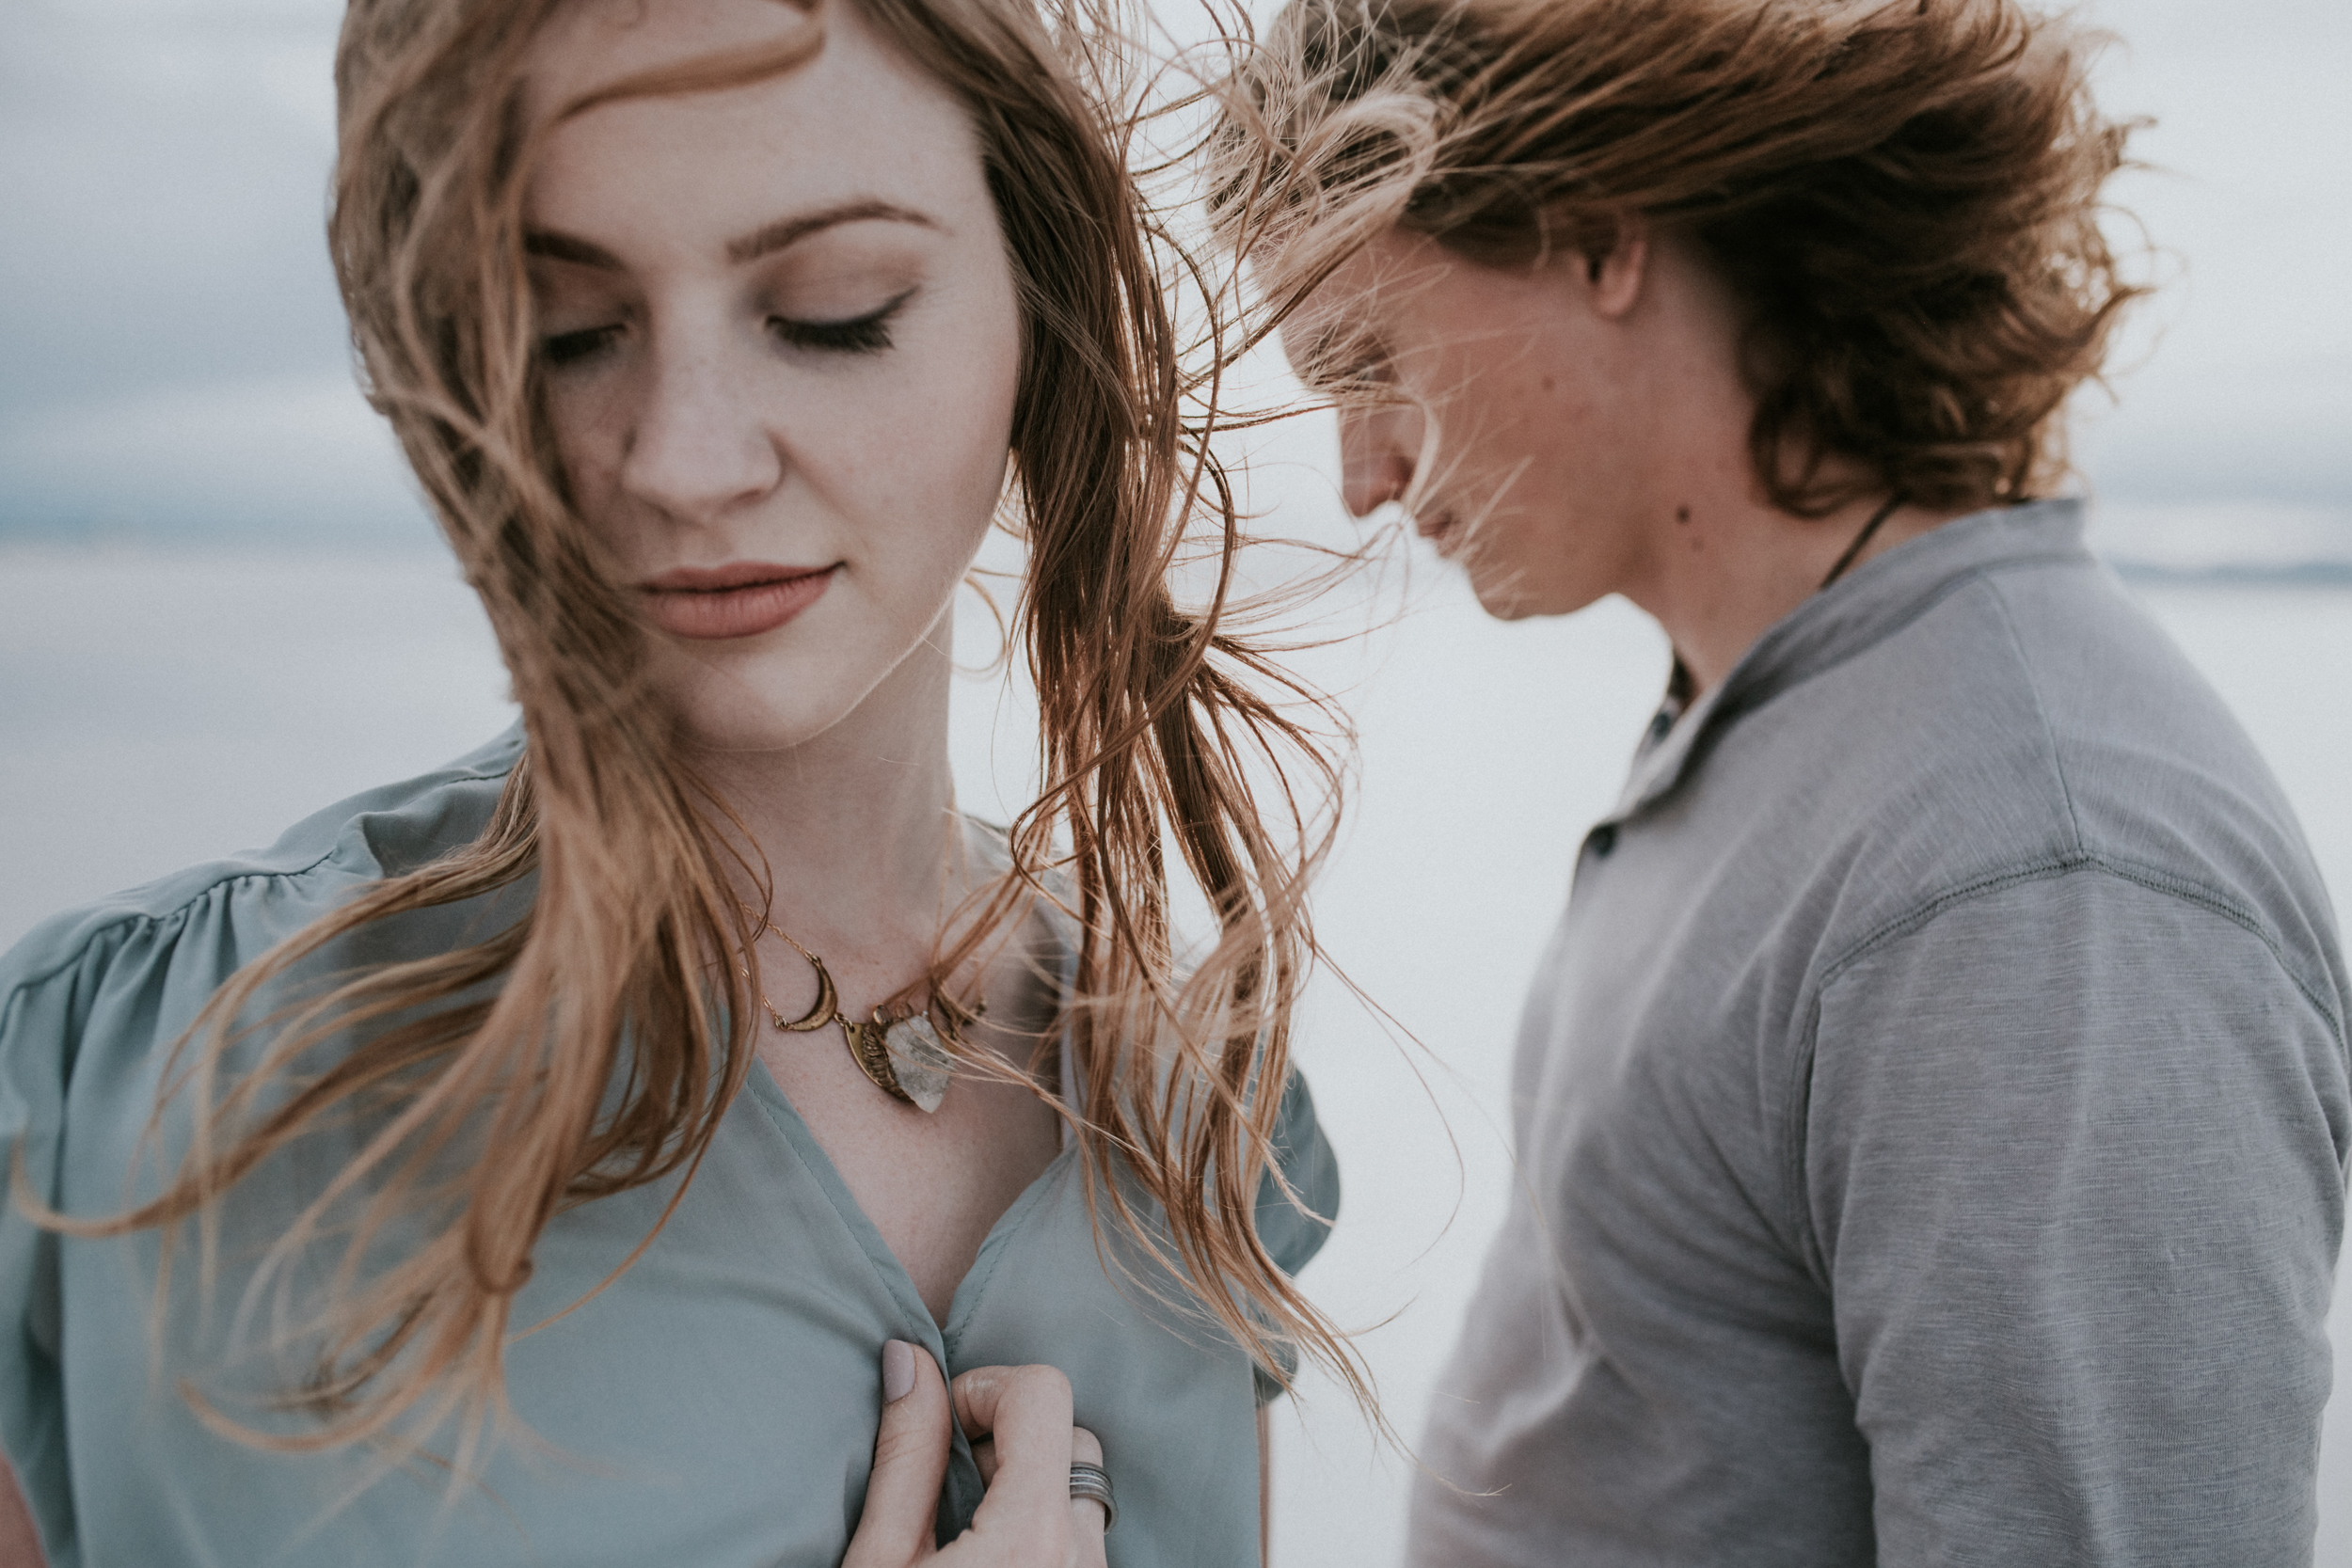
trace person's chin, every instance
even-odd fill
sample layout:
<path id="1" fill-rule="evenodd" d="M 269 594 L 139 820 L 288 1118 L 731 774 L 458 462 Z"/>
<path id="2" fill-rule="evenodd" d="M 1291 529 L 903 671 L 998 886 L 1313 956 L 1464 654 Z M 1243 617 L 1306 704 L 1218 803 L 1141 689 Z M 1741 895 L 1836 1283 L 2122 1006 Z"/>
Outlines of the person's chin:
<path id="1" fill-rule="evenodd" d="M 1575 613 L 1590 606 L 1605 594 L 1533 582 L 1523 574 L 1508 574 L 1496 570 L 1481 570 L 1474 566 L 1468 572 L 1470 587 L 1483 610 L 1492 618 L 1506 622 Z"/>
<path id="2" fill-rule="evenodd" d="M 678 741 L 686 751 L 711 756 L 787 753 L 816 741 L 839 721 L 840 715 L 789 714 L 764 711 L 753 713 L 704 714 L 689 711 L 678 727 Z"/>
<path id="3" fill-rule="evenodd" d="M 1468 583 L 1481 607 L 1490 617 L 1504 621 L 1515 621 L 1539 612 L 1530 598 L 1525 582 L 1519 575 L 1501 569 L 1500 564 L 1488 557 L 1473 554 L 1462 562 Z"/>
<path id="4" fill-rule="evenodd" d="M 857 705 L 850 692 L 832 689 L 836 683 L 821 680 L 766 680 L 750 675 L 705 670 L 672 693 L 679 743 L 689 751 L 711 753 L 751 753 L 789 752 L 815 740 L 838 724 Z"/>

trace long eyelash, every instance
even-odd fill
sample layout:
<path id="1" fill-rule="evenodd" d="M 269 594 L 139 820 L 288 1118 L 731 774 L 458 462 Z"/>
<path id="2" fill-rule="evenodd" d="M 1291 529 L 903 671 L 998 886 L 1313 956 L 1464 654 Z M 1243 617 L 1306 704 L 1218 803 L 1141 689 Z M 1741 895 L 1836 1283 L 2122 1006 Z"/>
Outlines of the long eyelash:
<path id="1" fill-rule="evenodd" d="M 539 351 L 542 358 L 550 368 L 560 368 L 577 363 L 608 349 L 621 329 L 615 325 L 607 325 L 550 335 L 542 341 Z"/>
<path id="2" fill-rule="evenodd" d="M 771 318 L 770 326 L 779 339 L 793 347 L 830 353 L 851 354 L 875 354 L 888 349 L 894 343 L 887 325 L 912 294 L 911 289 L 863 316 L 835 322 L 802 322 L 781 317 Z"/>
<path id="3" fill-rule="evenodd" d="M 1336 345 L 1323 361 L 1311 367 L 1311 383 L 1320 388 L 1341 392 L 1364 389 L 1387 384 L 1394 379 L 1385 350 L 1365 341 Z"/>

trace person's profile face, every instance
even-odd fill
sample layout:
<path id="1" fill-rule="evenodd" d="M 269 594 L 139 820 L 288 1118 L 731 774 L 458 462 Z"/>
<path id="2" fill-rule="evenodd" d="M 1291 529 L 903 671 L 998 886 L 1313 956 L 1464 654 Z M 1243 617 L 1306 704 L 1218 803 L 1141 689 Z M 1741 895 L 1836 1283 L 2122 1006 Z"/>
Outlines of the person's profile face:
<path id="1" fill-rule="evenodd" d="M 545 404 L 566 484 L 585 522 L 603 538 L 653 629 L 653 677 L 677 712 L 688 744 L 738 751 L 791 747 L 822 733 L 853 711 L 936 630 L 993 514 L 1004 482 L 1022 348 L 1016 292 L 973 128 L 953 95 L 893 52 L 846 3 L 818 8 L 823 47 L 805 64 L 746 87 L 615 100 L 566 118 L 547 135 L 528 185 L 525 217 Z M 539 122 L 593 89 L 663 65 L 774 42 L 812 24 L 808 14 L 774 0 L 575 0 L 533 44 L 526 68 L 528 103 Z"/>
<path id="2" fill-rule="evenodd" d="M 1282 349 L 1301 380 L 1330 394 L 1338 405 L 1344 503 L 1359 517 L 1395 501 L 1441 555 L 1461 564 L 1485 609 L 1503 618 L 1573 611 L 1623 586 L 1639 544 L 1625 521 L 1626 442 L 1615 437 L 1613 388 L 1591 341 L 1591 319 L 1576 286 L 1578 261 L 1514 270 L 1479 265 L 1424 236 L 1390 230 L 1351 254 L 1310 293 L 1281 329 Z"/>

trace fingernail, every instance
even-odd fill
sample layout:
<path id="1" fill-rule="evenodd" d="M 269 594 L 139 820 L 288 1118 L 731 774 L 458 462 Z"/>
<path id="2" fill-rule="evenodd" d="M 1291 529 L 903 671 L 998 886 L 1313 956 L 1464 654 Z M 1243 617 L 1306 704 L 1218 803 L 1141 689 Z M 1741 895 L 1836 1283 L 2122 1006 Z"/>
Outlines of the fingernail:
<path id="1" fill-rule="evenodd" d="M 895 1402 L 912 1391 L 915 1376 L 914 1348 L 911 1343 L 895 1339 L 884 1342 L 882 1359 L 884 1403 Z"/>

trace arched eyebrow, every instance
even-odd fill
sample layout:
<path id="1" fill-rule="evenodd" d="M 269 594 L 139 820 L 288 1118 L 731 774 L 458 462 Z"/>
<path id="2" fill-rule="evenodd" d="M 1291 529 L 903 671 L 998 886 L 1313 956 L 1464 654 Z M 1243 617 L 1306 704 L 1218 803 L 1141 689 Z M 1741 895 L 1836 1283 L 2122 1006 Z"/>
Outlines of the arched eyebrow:
<path id="1" fill-rule="evenodd" d="M 740 265 L 787 246 L 813 233 L 845 223 L 875 220 L 904 223 L 937 230 L 943 227 L 925 214 L 879 200 L 868 199 L 850 202 L 816 212 L 777 220 L 745 236 L 728 242 L 725 250 L 730 262 Z"/>
<path id="2" fill-rule="evenodd" d="M 543 257 L 608 271 L 624 271 L 623 263 L 610 252 L 589 242 L 558 231 L 532 230 L 524 234 L 523 246 L 525 254 Z"/>
<path id="3" fill-rule="evenodd" d="M 878 200 L 865 199 L 779 219 L 725 244 L 725 253 L 730 264 L 741 265 L 787 247 L 817 232 L 846 223 L 864 221 L 890 221 L 940 230 L 943 226 L 924 213 Z M 525 253 L 608 271 L 625 271 L 625 265 L 615 255 L 590 242 L 559 231 L 532 230 L 523 237 Z"/>

